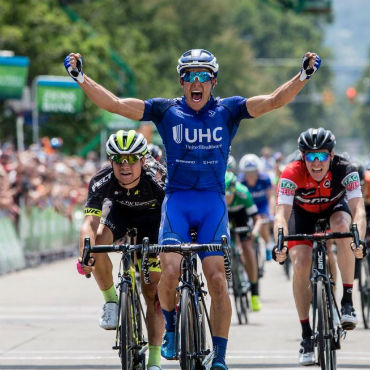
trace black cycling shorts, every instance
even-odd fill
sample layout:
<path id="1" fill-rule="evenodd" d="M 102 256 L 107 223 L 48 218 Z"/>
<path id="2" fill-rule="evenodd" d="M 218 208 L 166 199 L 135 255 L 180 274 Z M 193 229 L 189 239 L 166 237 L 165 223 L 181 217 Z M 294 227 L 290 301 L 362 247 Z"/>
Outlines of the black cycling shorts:
<path id="1" fill-rule="evenodd" d="M 228 215 L 230 224 L 231 223 L 232 227 L 241 227 L 248 226 L 251 219 L 251 218 L 247 213 L 245 208 L 243 208 L 238 211 L 234 212 L 229 212 Z M 248 233 L 244 232 L 239 234 L 239 237 L 241 241 L 250 240 L 250 236 L 248 236 Z"/>
<path id="2" fill-rule="evenodd" d="M 346 212 L 351 215 L 347 200 L 346 200 L 345 196 L 342 196 L 337 203 L 328 209 L 321 213 L 314 213 L 308 212 L 304 210 L 298 206 L 294 205 L 292 210 L 288 225 L 289 234 L 311 234 L 315 232 L 315 228 L 316 222 L 320 219 L 325 219 L 329 222 L 331 215 L 338 211 L 342 211 Z M 300 245 L 304 244 L 307 245 L 312 246 L 312 241 L 288 241 L 288 249 L 296 245 Z"/>

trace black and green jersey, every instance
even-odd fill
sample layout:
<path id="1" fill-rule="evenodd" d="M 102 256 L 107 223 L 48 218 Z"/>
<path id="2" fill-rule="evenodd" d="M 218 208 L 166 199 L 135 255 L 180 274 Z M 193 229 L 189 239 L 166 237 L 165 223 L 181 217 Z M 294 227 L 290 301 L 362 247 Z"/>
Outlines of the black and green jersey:
<path id="1" fill-rule="evenodd" d="M 228 211 L 232 213 L 240 210 L 244 208 L 249 216 L 253 216 L 257 214 L 258 210 L 248 189 L 246 186 L 237 181 L 235 184 L 234 198 L 232 202 L 228 207 Z"/>

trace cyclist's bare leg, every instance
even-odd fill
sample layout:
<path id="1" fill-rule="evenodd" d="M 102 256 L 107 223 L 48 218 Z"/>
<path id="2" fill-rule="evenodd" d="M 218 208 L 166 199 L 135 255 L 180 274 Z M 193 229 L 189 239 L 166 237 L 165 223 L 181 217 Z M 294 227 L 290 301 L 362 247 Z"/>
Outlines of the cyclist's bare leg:
<path id="1" fill-rule="evenodd" d="M 216 336 L 224 338 L 228 338 L 228 336 L 231 320 L 231 302 L 228 293 L 225 275 L 224 262 L 223 256 L 210 256 L 204 258 L 202 262 L 202 268 L 207 281 L 208 290 L 211 297 L 210 317 L 213 336 Z"/>
<path id="2" fill-rule="evenodd" d="M 150 275 L 151 284 L 142 284 L 141 290 L 147 306 L 146 315 L 146 323 L 148 334 L 148 340 L 149 344 L 158 346 L 161 345 L 162 337 L 164 330 L 164 320 L 162 312 L 160 308 L 158 297 L 157 286 L 160 279 L 161 273 L 152 271 Z M 141 279 L 142 283 L 144 280 L 142 274 Z"/>
<path id="3" fill-rule="evenodd" d="M 338 266 L 340 271 L 343 284 L 353 284 L 354 279 L 355 259 L 352 251 L 350 247 L 351 239 L 339 239 L 335 240 L 337 247 L 337 256 Z M 333 214 L 330 218 L 330 227 L 333 232 L 348 232 L 350 226 L 351 220 L 351 216 L 347 213 L 342 211 L 338 211 Z"/>
<path id="4" fill-rule="evenodd" d="M 312 292 L 310 282 L 310 275 L 312 255 L 312 248 L 306 245 L 296 245 L 289 250 L 289 254 L 291 259 L 294 273 L 293 276 L 293 292 L 296 306 L 298 314 L 300 320 L 304 320 L 309 317 L 309 313 L 310 305 L 312 297 Z"/>
<path id="5" fill-rule="evenodd" d="M 111 261 L 107 253 L 97 253 L 93 255 L 96 261 L 95 264 L 95 269 L 93 273 L 95 279 L 99 287 L 102 291 L 106 290 L 112 287 L 113 283 L 113 278 L 112 274 L 113 266 Z M 107 226 L 100 224 L 97 233 L 95 241 L 95 245 L 104 244 L 113 244 L 113 234 Z"/>
<path id="6" fill-rule="evenodd" d="M 247 273 L 248 277 L 251 282 L 257 282 L 258 278 L 258 270 L 256 256 L 253 246 L 253 241 L 251 240 L 243 240 L 245 241 L 241 241 L 242 250 L 243 252 L 243 256 L 244 266 Z"/>
<path id="7" fill-rule="evenodd" d="M 161 271 L 162 269 L 160 280 L 158 286 L 158 294 L 161 306 L 161 308 L 167 311 L 172 311 L 175 307 L 177 302 L 176 297 L 176 288 L 179 284 L 180 268 L 182 256 L 178 254 L 174 253 L 162 253 L 160 255 Z"/>

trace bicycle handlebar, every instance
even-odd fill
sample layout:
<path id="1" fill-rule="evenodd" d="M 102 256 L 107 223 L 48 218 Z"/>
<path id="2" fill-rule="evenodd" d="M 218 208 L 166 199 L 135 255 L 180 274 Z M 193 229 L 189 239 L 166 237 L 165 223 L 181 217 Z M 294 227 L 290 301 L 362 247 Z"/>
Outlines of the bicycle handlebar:
<path id="1" fill-rule="evenodd" d="M 143 245 L 139 244 L 138 245 L 122 244 L 100 245 L 91 246 L 89 237 L 84 237 L 84 245 L 82 257 L 82 267 L 89 264 L 89 262 L 92 258 L 93 263 L 90 266 L 94 265 L 95 260 L 91 257 L 90 253 L 101 253 L 114 252 L 131 253 L 137 251 L 141 251 Z M 85 274 L 86 278 L 90 278 L 91 274 Z"/>
<path id="2" fill-rule="evenodd" d="M 222 240 L 221 244 L 199 244 L 187 243 L 166 245 L 154 244 L 149 244 L 149 238 L 144 238 L 142 246 L 142 269 L 145 283 L 150 284 L 149 261 L 149 254 L 156 254 L 173 252 L 182 253 L 202 252 L 211 251 L 217 251 L 224 252 L 224 259 L 225 273 L 227 280 L 231 280 L 231 265 L 230 252 L 226 236 L 222 236 L 221 239 Z"/>
<path id="3" fill-rule="evenodd" d="M 334 239 L 353 238 L 357 251 L 360 247 L 360 244 L 363 244 L 363 241 L 360 240 L 358 231 L 357 224 L 351 224 L 351 231 L 343 233 L 339 232 L 333 232 L 329 233 L 325 232 L 318 232 L 311 234 L 293 234 L 285 236 L 283 232 L 283 228 L 278 228 L 278 240 L 277 245 L 279 253 L 283 247 L 284 241 L 294 241 L 307 240 L 314 241 Z"/>

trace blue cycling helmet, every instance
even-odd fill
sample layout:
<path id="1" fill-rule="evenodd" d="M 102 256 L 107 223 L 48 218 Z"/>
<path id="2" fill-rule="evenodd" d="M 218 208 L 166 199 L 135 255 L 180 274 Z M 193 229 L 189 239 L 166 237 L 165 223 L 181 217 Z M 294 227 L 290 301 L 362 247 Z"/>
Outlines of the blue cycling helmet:
<path id="1" fill-rule="evenodd" d="M 215 77 L 217 77 L 218 70 L 219 66 L 215 57 L 212 53 L 204 49 L 192 49 L 187 51 L 179 58 L 177 67 L 177 71 L 181 76 L 186 68 L 206 68 L 212 71 Z"/>

